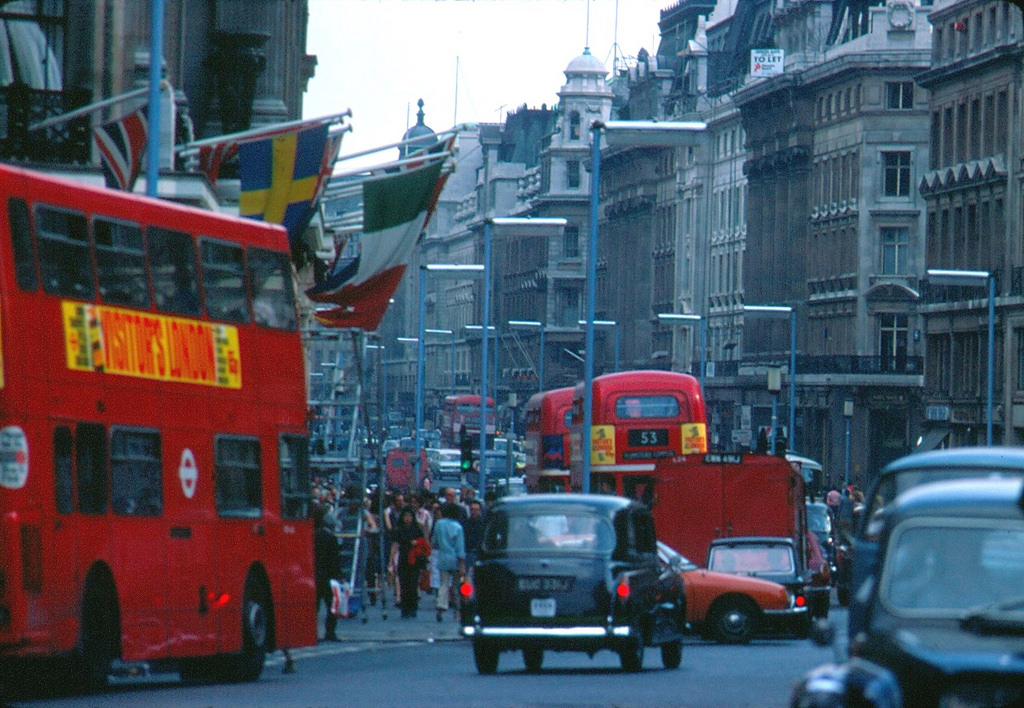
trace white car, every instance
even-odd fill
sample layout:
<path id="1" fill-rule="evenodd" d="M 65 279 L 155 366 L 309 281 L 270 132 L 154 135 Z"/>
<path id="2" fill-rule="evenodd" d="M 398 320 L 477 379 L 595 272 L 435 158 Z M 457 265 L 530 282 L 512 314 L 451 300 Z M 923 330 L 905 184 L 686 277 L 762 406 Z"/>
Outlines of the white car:
<path id="1" fill-rule="evenodd" d="M 462 479 L 461 462 L 461 454 L 460 449 L 446 448 L 427 449 L 427 459 L 431 477 L 435 485 L 439 483 L 450 484 L 461 484 Z"/>

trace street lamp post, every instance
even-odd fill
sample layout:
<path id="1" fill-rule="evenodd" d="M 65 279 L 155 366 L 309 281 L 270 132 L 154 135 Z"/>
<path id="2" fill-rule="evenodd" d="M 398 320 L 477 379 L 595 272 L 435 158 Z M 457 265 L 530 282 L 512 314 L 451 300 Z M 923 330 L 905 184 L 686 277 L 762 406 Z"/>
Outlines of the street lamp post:
<path id="1" fill-rule="evenodd" d="M 513 328 L 537 328 L 539 331 L 539 354 L 538 377 L 538 391 L 544 391 L 544 367 L 545 345 L 545 329 L 544 324 L 538 321 L 520 320 L 509 320 L 508 325 Z"/>
<path id="2" fill-rule="evenodd" d="M 848 488 L 850 484 L 850 466 L 851 444 L 851 422 L 854 412 L 854 403 L 852 399 L 845 399 L 844 402 L 843 414 L 845 419 L 845 460 L 844 483 L 844 489 Z"/>
<path id="3" fill-rule="evenodd" d="M 590 233 L 588 247 L 586 282 L 585 345 L 583 420 L 581 434 L 581 449 L 582 491 L 588 492 L 590 487 L 592 418 L 593 399 L 594 325 L 596 290 L 596 265 L 598 249 L 599 190 L 602 134 L 608 146 L 635 146 L 640 145 L 672 147 L 676 146 L 695 145 L 707 128 L 704 122 L 610 121 L 597 120 L 591 126 L 591 147 L 592 153 L 590 183 Z"/>
<path id="4" fill-rule="evenodd" d="M 414 462 L 416 488 L 420 486 L 422 475 L 420 460 L 421 450 L 421 437 L 420 432 L 423 422 L 424 371 L 424 351 L 426 278 L 427 274 L 458 278 L 475 277 L 479 273 L 485 270 L 485 266 L 474 264 L 425 264 L 420 267 L 418 326 L 418 334 L 416 406 L 416 424 Z"/>
<path id="5" fill-rule="evenodd" d="M 448 329 L 436 329 L 428 328 L 423 331 L 428 334 L 434 334 L 449 335 L 451 348 L 450 355 L 450 394 L 455 396 L 455 370 L 456 366 L 455 347 L 456 343 L 455 338 L 455 331 Z"/>
<path id="6" fill-rule="evenodd" d="M 994 333 L 995 311 L 995 274 L 989 271 L 980 271 L 928 269 L 929 282 L 935 285 L 956 285 L 970 287 L 983 287 L 987 285 L 988 291 L 988 316 L 987 339 L 988 344 L 987 361 L 986 413 L 987 422 L 986 427 L 986 446 L 992 447 L 993 443 L 993 405 L 994 383 Z"/>
<path id="7" fill-rule="evenodd" d="M 744 312 L 774 315 L 790 315 L 790 329 L 789 402 L 789 425 L 788 444 L 790 449 L 796 450 L 795 436 L 796 384 L 796 310 L 793 306 L 775 305 L 744 305 Z M 774 454 L 774 449 L 770 452 Z"/>
<path id="8" fill-rule="evenodd" d="M 486 489 L 485 466 L 486 440 L 487 423 L 486 422 L 488 409 L 487 402 L 488 375 L 487 344 L 492 331 L 497 338 L 496 327 L 488 325 L 485 333 L 483 325 L 466 325 L 465 330 L 480 331 L 482 339 L 481 392 L 480 399 L 481 420 L 480 424 L 479 455 L 480 476 L 478 482 L 480 499 L 484 498 Z M 497 406 L 497 399 L 494 404 Z"/>
<path id="9" fill-rule="evenodd" d="M 659 320 L 666 322 L 687 324 L 699 321 L 700 357 L 699 377 L 702 394 L 704 393 L 704 382 L 706 370 L 706 323 L 703 316 L 695 314 L 659 313 L 658 316 Z"/>

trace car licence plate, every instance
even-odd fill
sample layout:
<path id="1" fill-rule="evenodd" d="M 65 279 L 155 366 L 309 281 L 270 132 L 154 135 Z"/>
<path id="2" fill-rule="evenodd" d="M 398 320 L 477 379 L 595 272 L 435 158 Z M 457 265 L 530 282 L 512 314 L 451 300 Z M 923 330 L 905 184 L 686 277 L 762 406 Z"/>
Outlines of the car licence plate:
<path id="1" fill-rule="evenodd" d="M 545 617 L 547 618 L 554 617 L 556 613 L 556 600 L 553 598 L 535 598 L 531 600 L 531 616 L 536 617 Z"/>

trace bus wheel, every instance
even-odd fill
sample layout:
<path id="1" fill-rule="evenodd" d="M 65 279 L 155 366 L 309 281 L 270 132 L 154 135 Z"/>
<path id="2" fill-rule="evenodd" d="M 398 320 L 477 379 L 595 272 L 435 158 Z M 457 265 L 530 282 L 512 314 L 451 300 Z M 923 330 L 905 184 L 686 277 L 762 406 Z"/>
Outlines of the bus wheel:
<path id="1" fill-rule="evenodd" d="M 81 625 L 81 639 L 76 659 L 78 677 L 83 689 L 90 691 L 98 691 L 106 687 L 112 662 L 120 656 L 120 619 L 116 596 L 110 580 L 97 575 L 88 580 L 83 597 Z"/>
<path id="2" fill-rule="evenodd" d="M 232 669 L 226 678 L 238 682 L 249 682 L 257 680 L 262 672 L 268 647 L 270 599 L 269 594 L 260 582 L 253 578 L 249 578 L 246 583 L 242 605 L 242 648 L 240 654 L 234 657 Z"/>

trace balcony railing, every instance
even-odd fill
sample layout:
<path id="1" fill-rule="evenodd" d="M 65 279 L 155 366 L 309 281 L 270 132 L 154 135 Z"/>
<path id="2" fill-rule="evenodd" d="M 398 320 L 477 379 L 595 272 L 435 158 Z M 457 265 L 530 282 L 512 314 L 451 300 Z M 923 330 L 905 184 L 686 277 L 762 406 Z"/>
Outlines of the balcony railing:
<path id="1" fill-rule="evenodd" d="M 798 355 L 796 360 L 797 376 L 825 374 L 845 375 L 923 375 L 924 357 L 841 356 L 820 356 Z M 734 377 L 739 375 L 741 367 L 746 368 L 762 365 L 788 365 L 788 358 L 769 361 L 746 360 L 742 361 L 734 360 L 709 362 L 708 370 L 715 377 Z"/>
<path id="2" fill-rule="evenodd" d="M 55 164 L 88 164 L 91 159 L 91 120 L 89 116 L 83 116 L 44 130 L 29 131 L 29 126 L 44 120 L 87 105 L 90 99 L 89 91 L 81 89 L 72 89 L 64 91 L 34 90 L 23 84 L 12 84 L 0 88 L 0 161 L 29 162 Z"/>

